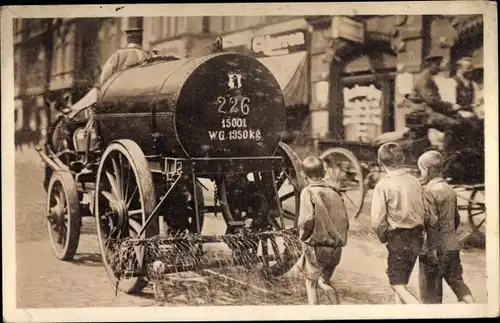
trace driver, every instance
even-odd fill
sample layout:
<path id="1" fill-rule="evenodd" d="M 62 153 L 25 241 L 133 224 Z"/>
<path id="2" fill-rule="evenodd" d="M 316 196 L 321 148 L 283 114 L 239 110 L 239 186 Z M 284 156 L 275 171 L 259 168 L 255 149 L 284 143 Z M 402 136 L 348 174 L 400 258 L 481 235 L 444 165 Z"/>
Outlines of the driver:
<path id="1" fill-rule="evenodd" d="M 422 99 L 425 104 L 430 108 L 426 111 L 428 115 L 427 123 L 431 125 L 437 129 L 442 131 L 447 129 L 451 125 L 455 125 L 459 123 L 454 119 L 457 113 L 463 117 L 467 117 L 469 115 L 463 111 L 458 111 L 462 105 L 443 101 L 440 96 L 438 87 L 433 78 L 433 77 L 439 73 L 441 69 L 441 65 L 443 61 L 443 57 L 439 55 L 428 55 L 424 60 L 424 69 L 416 77 L 414 86 L 414 90 Z"/>
<path id="2" fill-rule="evenodd" d="M 428 55 L 424 60 L 424 69 L 416 77 L 414 85 L 411 94 L 405 96 L 405 100 L 406 106 L 410 109 L 405 119 L 417 119 L 429 127 L 434 128 L 445 133 L 443 145 L 446 148 L 451 138 L 453 129 L 461 123 L 456 119 L 457 115 L 463 118 L 469 118 L 472 113 L 465 111 L 458 111 L 463 107 L 459 104 L 443 101 L 439 93 L 439 89 L 433 77 L 439 73 L 443 57 L 438 55 Z M 397 131 L 384 133 L 375 140 L 375 144 L 381 144 L 392 141 L 396 141 L 406 138 L 410 128 L 406 128 L 402 131 Z"/>
<path id="3" fill-rule="evenodd" d="M 127 35 L 127 41 L 128 43 L 125 48 L 121 48 L 114 52 L 110 58 L 106 62 L 103 67 L 100 79 L 100 87 L 112 76 L 116 73 L 131 67 L 141 64 L 145 61 L 150 58 L 150 54 L 142 49 L 142 35 L 143 29 L 139 28 L 133 28 L 125 31 Z"/>

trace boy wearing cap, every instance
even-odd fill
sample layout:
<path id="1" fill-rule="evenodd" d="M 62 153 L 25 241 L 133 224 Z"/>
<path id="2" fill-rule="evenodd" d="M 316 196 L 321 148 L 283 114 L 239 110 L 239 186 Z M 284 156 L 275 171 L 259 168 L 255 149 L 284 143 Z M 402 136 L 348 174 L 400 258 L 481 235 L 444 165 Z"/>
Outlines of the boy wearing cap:
<path id="1" fill-rule="evenodd" d="M 442 280 L 444 279 L 451 288 L 460 302 L 470 303 L 474 302 L 471 292 L 462 277 L 463 271 L 460 258 L 460 249 L 456 231 L 460 223 L 460 217 L 457 206 L 457 194 L 442 177 L 444 161 L 442 154 L 436 151 L 428 151 L 420 156 L 418 160 L 418 166 L 421 172 L 424 185 L 424 206 L 428 216 L 437 220 L 436 231 L 429 231 L 427 247 L 427 252 L 420 257 L 419 285 L 421 297 L 424 303 L 431 304 L 442 303 Z"/>
<path id="2" fill-rule="evenodd" d="M 101 73 L 100 82 L 100 87 L 113 75 L 118 72 L 137 65 L 141 64 L 145 61 L 150 58 L 150 54 L 142 49 L 142 35 L 143 29 L 139 28 L 133 28 L 125 31 L 127 35 L 127 39 L 128 43 L 125 48 L 121 48 L 114 52 L 104 65 Z"/>
<path id="3" fill-rule="evenodd" d="M 390 142 L 379 147 L 378 154 L 378 161 L 381 167 L 386 172 L 386 176 L 375 185 L 372 198 L 371 221 L 372 227 L 382 243 L 385 243 L 388 251 L 388 267 L 386 272 L 389 278 L 389 282 L 395 293 L 395 303 L 414 304 L 420 304 L 419 300 L 406 288 L 415 264 L 424 242 L 424 227 L 431 228 L 435 225 L 435 221 L 426 217 L 424 208 L 420 183 L 417 178 L 409 174 L 403 167 L 405 158 L 400 146 L 396 143 Z"/>

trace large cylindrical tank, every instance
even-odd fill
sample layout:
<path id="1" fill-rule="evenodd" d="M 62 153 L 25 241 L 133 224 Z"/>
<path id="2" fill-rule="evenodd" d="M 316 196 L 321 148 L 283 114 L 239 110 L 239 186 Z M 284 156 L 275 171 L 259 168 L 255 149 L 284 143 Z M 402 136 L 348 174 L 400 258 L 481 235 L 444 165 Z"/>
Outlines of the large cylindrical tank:
<path id="1" fill-rule="evenodd" d="M 198 58 L 152 63 L 128 69 L 114 76 L 102 87 L 96 110 L 96 116 L 104 144 L 116 139 L 131 139 L 137 142 L 146 154 L 153 153 L 153 133 L 158 133 L 159 153 L 174 157 L 246 157 L 269 156 L 274 154 L 285 126 L 285 103 L 280 87 L 273 75 L 262 63 L 251 57 L 234 53 L 221 53 Z"/>

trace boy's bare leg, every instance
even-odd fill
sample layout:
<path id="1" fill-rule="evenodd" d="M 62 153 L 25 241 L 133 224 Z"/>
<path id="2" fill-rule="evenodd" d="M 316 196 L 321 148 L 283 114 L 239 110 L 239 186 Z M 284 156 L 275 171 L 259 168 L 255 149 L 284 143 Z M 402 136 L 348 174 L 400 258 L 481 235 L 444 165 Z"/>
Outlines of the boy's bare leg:
<path id="1" fill-rule="evenodd" d="M 324 291 L 325 291 L 329 300 L 331 304 L 335 305 L 339 305 L 340 303 L 337 291 L 336 290 L 332 285 L 323 278 L 320 278 L 318 282 L 319 287 Z"/>
<path id="2" fill-rule="evenodd" d="M 406 285 L 393 285 L 392 287 L 395 292 L 397 295 L 401 300 L 403 304 L 421 304 L 421 303 L 415 295 L 414 295 L 407 289 Z"/>
<path id="3" fill-rule="evenodd" d="M 399 296 L 397 292 L 395 290 L 394 292 L 394 303 L 397 304 L 404 304 L 402 300 Z"/>
<path id="4" fill-rule="evenodd" d="M 318 300 L 317 289 L 318 285 L 317 281 L 306 279 L 306 284 L 305 282 L 307 295 L 308 297 L 308 301 L 309 305 L 317 305 L 319 304 Z"/>
<path id="5" fill-rule="evenodd" d="M 463 302 L 468 303 L 475 303 L 475 300 L 472 295 L 468 294 L 470 295 L 465 295 L 463 298 Z"/>

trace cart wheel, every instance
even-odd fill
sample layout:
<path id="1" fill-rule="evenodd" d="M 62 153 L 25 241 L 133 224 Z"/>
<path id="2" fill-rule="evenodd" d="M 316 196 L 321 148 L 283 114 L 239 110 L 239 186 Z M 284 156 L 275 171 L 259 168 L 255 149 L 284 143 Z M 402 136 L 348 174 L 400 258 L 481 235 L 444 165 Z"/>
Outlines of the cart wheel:
<path id="1" fill-rule="evenodd" d="M 119 140 L 110 144 L 104 152 L 99 165 L 96 182 L 95 207 L 95 213 L 99 246 L 105 268 L 113 284 L 118 284 L 118 289 L 126 293 L 138 293 L 147 285 L 144 262 L 144 247 L 136 247 L 134 255 L 133 268 L 128 268 L 131 278 L 122 279 L 118 282 L 110 262 L 110 250 L 114 250 L 114 239 L 136 238 L 143 224 L 156 206 L 156 197 L 151 174 L 147 161 L 142 151 L 136 143 L 130 140 Z M 159 221 L 152 220 L 143 234 L 142 239 L 158 235 L 159 231 Z"/>
<path id="2" fill-rule="evenodd" d="M 54 253 L 57 258 L 65 261 L 73 259 L 78 247 L 81 228 L 81 221 L 78 196 L 76 185 L 73 178 L 70 173 L 64 172 L 54 172 L 50 179 L 47 190 L 48 194 L 47 201 L 47 224 L 50 242 Z"/>
<path id="3" fill-rule="evenodd" d="M 485 231 L 486 214 L 485 199 L 484 187 L 480 187 L 474 189 L 469 200 L 467 209 L 468 213 L 469 224 L 474 232 Z"/>
<path id="4" fill-rule="evenodd" d="M 365 192 L 364 181 L 361 164 L 354 154 L 348 150 L 343 148 L 332 148 L 327 150 L 320 155 L 320 158 L 325 161 L 327 172 L 327 180 L 331 181 L 335 187 L 339 190 L 343 198 L 347 213 L 352 217 L 356 218 L 359 214 L 363 205 Z"/>

